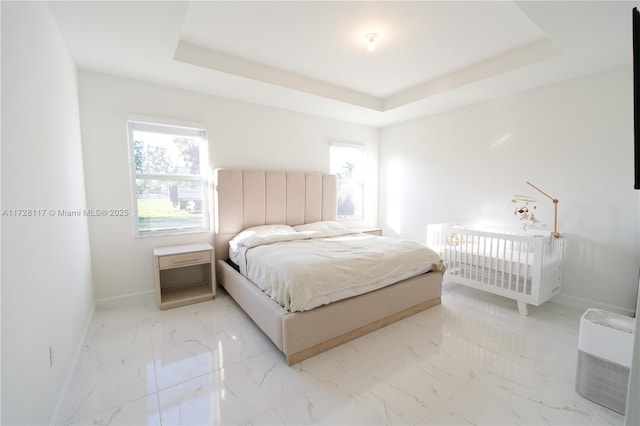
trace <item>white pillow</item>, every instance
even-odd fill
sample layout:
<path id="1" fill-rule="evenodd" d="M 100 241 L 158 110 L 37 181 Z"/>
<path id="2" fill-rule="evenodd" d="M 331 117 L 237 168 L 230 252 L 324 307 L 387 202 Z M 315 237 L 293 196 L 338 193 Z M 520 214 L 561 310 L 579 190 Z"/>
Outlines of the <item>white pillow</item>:
<path id="1" fill-rule="evenodd" d="M 333 221 L 321 221 L 317 222 L 300 225 L 294 226 L 293 229 L 298 232 L 305 232 L 314 231 L 322 233 L 329 233 L 337 231 L 345 231 L 347 228 L 343 225 L 337 222 Z"/>
<path id="2" fill-rule="evenodd" d="M 243 241 L 249 238 L 257 236 L 268 236 L 276 234 L 285 234 L 294 233 L 295 231 L 291 226 L 280 224 L 275 225 L 264 225 L 248 228 L 242 231 L 235 236 L 231 241 L 237 245 L 238 245 Z"/>
<path id="3" fill-rule="evenodd" d="M 262 225 L 245 229 L 239 233 L 232 239 L 229 242 L 229 256 L 232 261 L 239 265 L 241 260 L 241 247 L 250 247 L 263 241 L 267 242 L 271 239 L 277 239 L 281 236 L 298 234 L 293 228 L 287 225 Z"/>

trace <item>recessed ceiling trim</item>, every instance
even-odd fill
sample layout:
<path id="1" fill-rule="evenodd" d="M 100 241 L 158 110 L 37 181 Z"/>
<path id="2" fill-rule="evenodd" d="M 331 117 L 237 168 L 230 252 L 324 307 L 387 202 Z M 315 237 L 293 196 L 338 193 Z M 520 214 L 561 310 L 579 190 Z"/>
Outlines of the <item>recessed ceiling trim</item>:
<path id="1" fill-rule="evenodd" d="M 505 53 L 469 66 L 411 88 L 389 96 L 383 100 L 383 111 L 387 111 L 473 83 L 523 67 L 555 57 L 562 52 L 548 39 L 544 39 L 518 48 Z"/>
<path id="2" fill-rule="evenodd" d="M 355 91 L 265 65 L 253 62 L 180 41 L 177 46 L 173 60 L 234 75 L 327 98 L 381 112 L 383 103 L 381 99 Z"/>
<path id="3" fill-rule="evenodd" d="M 477 63 L 389 96 L 382 99 L 262 64 L 249 61 L 181 41 L 178 43 L 174 56 L 174 60 L 185 63 L 310 94 L 379 112 L 384 112 L 397 108 L 498 75 L 557 56 L 562 52 L 547 38 L 538 41 Z"/>

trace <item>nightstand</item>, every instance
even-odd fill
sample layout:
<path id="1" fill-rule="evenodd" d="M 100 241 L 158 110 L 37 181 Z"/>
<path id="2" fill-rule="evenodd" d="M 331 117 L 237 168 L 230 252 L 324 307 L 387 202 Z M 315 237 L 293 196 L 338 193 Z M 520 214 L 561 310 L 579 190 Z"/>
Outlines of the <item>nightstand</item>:
<path id="1" fill-rule="evenodd" d="M 155 263 L 155 275 L 156 297 L 158 305 L 161 309 L 166 309 L 212 299 L 215 295 L 215 275 L 213 249 L 210 244 L 199 244 L 162 247 L 154 249 Z"/>

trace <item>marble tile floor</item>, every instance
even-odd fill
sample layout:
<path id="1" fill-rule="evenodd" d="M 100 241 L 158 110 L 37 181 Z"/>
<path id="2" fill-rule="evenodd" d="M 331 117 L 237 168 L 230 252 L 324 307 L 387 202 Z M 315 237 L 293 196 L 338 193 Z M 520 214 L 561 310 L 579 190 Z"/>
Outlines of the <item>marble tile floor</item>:
<path id="1" fill-rule="evenodd" d="M 519 315 L 514 301 L 456 285 L 445 285 L 441 304 L 288 368 L 283 356 L 221 288 L 215 300 L 160 312 L 153 302 L 96 311 L 58 413 L 57 424 L 199 425 L 203 424 L 280 425 L 332 424 L 337 425 L 419 424 L 430 425 L 624 425 L 624 417 L 579 396 L 574 390 L 580 311 L 552 302 L 529 309 L 529 317 Z"/>

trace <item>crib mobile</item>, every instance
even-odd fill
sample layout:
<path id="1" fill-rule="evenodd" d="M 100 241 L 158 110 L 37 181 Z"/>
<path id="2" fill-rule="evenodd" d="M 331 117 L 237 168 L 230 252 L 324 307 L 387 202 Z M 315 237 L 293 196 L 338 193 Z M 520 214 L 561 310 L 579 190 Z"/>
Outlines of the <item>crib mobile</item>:
<path id="1" fill-rule="evenodd" d="M 537 199 L 524 195 L 514 195 L 512 202 L 516 204 L 514 215 L 519 215 L 519 219 L 522 221 L 526 221 L 530 224 L 536 223 L 538 221 L 535 217 L 534 212 L 529 209 L 530 204 L 532 204 L 532 209 L 535 210 L 536 206 Z"/>
<path id="2" fill-rule="evenodd" d="M 529 209 L 530 202 L 532 205 L 532 210 L 537 209 L 535 204 L 538 200 L 532 197 L 524 195 L 514 195 L 512 202 L 516 204 L 515 208 L 514 215 L 520 215 L 519 220 L 525 221 L 525 229 L 527 221 L 531 225 L 537 222 L 534 212 Z M 557 210 L 558 200 L 552 197 L 528 181 L 526 183 L 533 188 L 551 200 L 554 205 L 554 227 L 551 235 L 557 238 L 561 237 L 557 230 Z"/>

